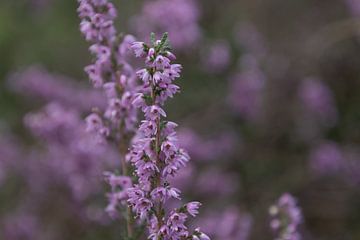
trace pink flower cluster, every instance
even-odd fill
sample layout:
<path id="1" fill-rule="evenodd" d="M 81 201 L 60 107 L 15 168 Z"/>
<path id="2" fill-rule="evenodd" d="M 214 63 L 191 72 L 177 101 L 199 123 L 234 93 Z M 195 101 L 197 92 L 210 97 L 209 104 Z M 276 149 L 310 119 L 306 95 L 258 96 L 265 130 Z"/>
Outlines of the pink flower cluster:
<path id="1" fill-rule="evenodd" d="M 78 12 L 81 19 L 80 29 L 86 40 L 92 43 L 89 49 L 96 59 L 92 64 L 86 67 L 85 70 L 89 77 L 95 88 L 103 88 L 107 97 L 108 103 L 104 112 L 96 111 L 87 118 L 88 130 L 97 132 L 101 135 L 112 138 L 117 142 L 127 134 L 132 133 L 135 129 L 135 125 L 137 122 L 136 110 L 131 103 L 134 98 L 134 91 L 136 86 L 133 68 L 126 62 L 126 52 L 130 44 L 134 39 L 130 34 L 121 39 L 117 34 L 114 25 L 114 21 L 117 15 L 117 11 L 112 3 L 105 0 L 80 0 L 79 5 Z"/>
<path id="2" fill-rule="evenodd" d="M 165 120 L 166 114 L 162 107 L 167 99 L 171 97 L 179 91 L 179 87 L 172 82 L 180 77 L 181 65 L 177 64 L 172 64 L 171 61 L 177 59 L 170 51 L 167 35 L 165 33 L 161 40 L 155 40 L 153 34 L 151 46 L 141 42 L 135 42 L 132 46 L 136 56 L 145 58 L 146 68 L 140 70 L 136 73 L 142 81 L 142 93 L 138 94 L 133 104 L 138 107 L 143 111 L 145 118 L 140 125 L 138 135 L 134 141 L 131 150 L 127 156 L 127 160 L 131 162 L 135 169 L 135 174 L 138 181 L 132 188 L 127 189 L 128 198 L 128 202 L 136 215 L 140 220 L 145 221 L 149 231 L 149 238 L 154 240 L 161 239 L 210 239 L 198 229 L 190 233 L 186 223 L 189 216 L 196 216 L 201 203 L 197 202 L 190 202 L 179 208 L 176 208 L 170 211 L 166 211 L 165 207 L 169 199 L 180 199 L 180 191 L 170 185 L 169 180 L 170 176 L 174 176 L 189 161 L 189 157 L 185 150 L 179 147 L 175 129 L 177 124 Z"/>
<path id="3" fill-rule="evenodd" d="M 272 218 L 271 223 L 271 228 L 278 234 L 276 239 L 281 240 L 300 240 L 301 236 L 298 231 L 298 227 L 302 221 L 302 216 L 301 209 L 297 205 L 297 200 L 291 195 L 286 193 L 281 196 L 276 204 L 270 207 L 269 211 Z"/>

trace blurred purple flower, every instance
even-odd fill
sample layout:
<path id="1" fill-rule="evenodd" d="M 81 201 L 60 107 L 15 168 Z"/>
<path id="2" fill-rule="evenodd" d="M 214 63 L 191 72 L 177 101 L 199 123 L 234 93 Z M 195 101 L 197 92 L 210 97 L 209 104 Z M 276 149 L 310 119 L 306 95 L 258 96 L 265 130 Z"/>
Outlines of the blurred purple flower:
<path id="1" fill-rule="evenodd" d="M 240 181 L 237 175 L 222 171 L 216 168 L 212 168 L 205 170 L 200 174 L 196 180 L 196 185 L 199 192 L 203 195 L 213 196 L 211 198 L 220 197 L 227 197 L 235 193 L 239 190 L 239 185 Z"/>
<path id="2" fill-rule="evenodd" d="M 311 167 L 314 172 L 320 175 L 324 175 L 338 173 L 343 170 L 345 165 L 344 158 L 342 152 L 339 147 L 335 142 L 324 142 L 312 150 L 309 158 Z"/>
<path id="3" fill-rule="evenodd" d="M 44 144 L 44 152 L 39 152 L 41 157 L 33 157 L 34 163 L 29 164 L 29 172 L 31 180 L 29 180 L 30 186 L 36 189 L 40 189 L 44 187 L 42 183 L 50 184 L 53 180 L 61 182 L 69 188 L 74 198 L 80 201 L 82 201 L 94 194 L 98 194 L 101 186 L 102 173 L 106 166 L 114 166 L 115 159 L 117 155 L 109 149 L 105 143 L 99 141 L 99 138 L 90 133 L 86 132 L 85 124 L 76 110 L 63 106 L 57 103 L 50 103 L 43 110 L 36 113 L 27 114 L 24 121 L 26 126 L 30 129 L 34 136 L 38 137 Z M 43 170 L 47 173 L 44 176 Z M 43 192 L 46 188 L 40 191 Z"/>
<path id="4" fill-rule="evenodd" d="M 270 207 L 269 212 L 272 219 L 270 225 L 272 229 L 276 234 L 278 240 L 300 240 L 301 236 L 298 229 L 299 226 L 302 222 L 302 214 L 301 210 L 297 204 L 297 200 L 293 196 L 288 193 L 284 193 L 279 199 L 276 204 Z"/>
<path id="5" fill-rule="evenodd" d="M 233 77 L 230 83 L 228 101 L 234 112 L 238 113 L 242 117 L 247 120 L 252 121 L 258 119 L 261 113 L 262 105 L 265 83 L 265 77 L 263 73 L 257 65 L 256 60 L 249 61 L 249 59 L 254 59 L 246 57 L 242 59 L 243 69 Z"/>
<path id="6" fill-rule="evenodd" d="M 200 13 L 195 0 L 158 0 L 154 1 L 146 1 L 140 14 L 134 17 L 132 25 L 140 39 L 146 39 L 149 35 L 151 31 L 161 35 L 164 32 L 168 32 L 170 37 L 171 43 L 174 48 L 178 50 L 184 50 L 191 49 L 197 44 L 201 37 L 201 30 L 198 24 Z"/>
<path id="7" fill-rule="evenodd" d="M 203 214 L 201 218 L 197 222 L 197 224 L 214 239 L 234 240 L 245 240 L 249 239 L 249 235 L 252 227 L 253 221 L 252 216 L 246 213 L 242 213 L 235 207 L 229 206 L 225 210 L 217 211 L 212 211 Z"/>
<path id="8" fill-rule="evenodd" d="M 224 132 L 212 138 L 208 139 L 203 139 L 193 131 L 190 129 L 180 129 L 178 135 L 179 139 L 179 143 L 182 147 L 186 148 L 195 160 L 196 161 L 215 161 L 228 156 L 232 154 L 235 150 L 241 148 L 241 144 L 235 135 L 231 132 Z"/>
<path id="9" fill-rule="evenodd" d="M 224 40 L 222 41 L 218 41 L 213 44 L 203 53 L 202 60 L 202 64 L 204 69 L 210 73 L 218 73 L 223 71 L 229 66 L 231 58 L 231 50 L 229 44 Z"/>
<path id="10" fill-rule="evenodd" d="M 31 98 L 38 98 L 47 102 L 54 101 L 58 102 L 64 105 L 79 109 L 81 111 L 88 111 L 92 106 L 105 107 L 105 98 L 100 92 L 90 89 L 70 78 L 63 76 L 49 73 L 41 66 L 34 65 L 34 66 L 29 67 L 22 71 L 13 73 L 8 79 L 8 83 L 11 89 L 16 92 Z"/>
<path id="11" fill-rule="evenodd" d="M 321 80 L 314 78 L 305 78 L 302 82 L 299 88 L 298 92 L 300 100 L 306 111 L 308 110 L 307 117 L 313 118 L 326 126 L 333 126 L 337 121 L 338 115 L 333 94 L 332 93 L 330 88 L 324 84 Z"/>

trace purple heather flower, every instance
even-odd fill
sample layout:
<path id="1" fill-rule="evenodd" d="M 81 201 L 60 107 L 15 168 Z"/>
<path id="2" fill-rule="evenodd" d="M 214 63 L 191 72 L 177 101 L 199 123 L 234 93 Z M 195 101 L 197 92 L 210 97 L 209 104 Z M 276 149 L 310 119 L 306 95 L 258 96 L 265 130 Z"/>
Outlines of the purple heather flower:
<path id="1" fill-rule="evenodd" d="M 177 189 L 172 187 L 157 187 L 150 193 L 152 198 L 152 199 L 156 200 L 156 199 L 161 201 L 164 202 L 171 198 L 174 198 L 179 199 L 180 190 Z"/>
<path id="2" fill-rule="evenodd" d="M 81 84 L 77 83 L 77 81 L 68 77 L 57 74 L 50 73 L 41 66 L 33 65 L 21 71 L 11 74 L 8 80 L 8 82 L 10 89 L 24 96 L 39 99 L 48 102 L 55 101 L 63 105 L 83 111 L 88 111 L 91 107 L 96 106 L 103 108 L 106 104 L 103 94 L 95 90 L 87 88 L 87 87 Z"/>
<path id="3" fill-rule="evenodd" d="M 315 78 L 305 78 L 299 88 L 299 97 L 303 106 L 308 113 L 306 114 L 314 118 L 321 123 L 327 126 L 331 126 L 335 124 L 337 120 L 337 111 L 335 105 L 335 100 L 330 88 L 324 83 L 320 80 Z"/>
<path id="4" fill-rule="evenodd" d="M 194 201 L 196 202 L 190 202 L 185 205 L 185 208 L 188 213 L 192 216 L 195 217 L 197 214 L 198 216 L 199 211 L 198 210 L 201 205 L 201 204 L 202 203 Z"/>
<path id="5" fill-rule="evenodd" d="M 172 64 L 169 58 L 165 57 L 173 55 L 168 53 L 167 44 L 167 35 L 164 36 L 162 41 L 157 41 L 150 47 L 145 44 L 134 43 L 133 48 L 136 56 L 143 56 L 147 67 L 137 72 L 140 79 L 143 79 L 142 93 L 136 95 L 133 104 L 139 107 L 144 113 L 145 119 L 142 123 L 139 128 L 137 137 L 133 141 L 133 145 L 128 154 L 127 158 L 135 168 L 135 173 L 138 179 L 138 183 L 132 188 L 128 188 L 128 201 L 136 215 L 147 223 L 150 239 L 157 239 L 161 236 L 164 239 L 180 239 L 190 236 L 185 223 L 188 215 L 195 216 L 201 203 L 195 202 L 187 204 L 185 208 L 185 212 L 181 209 L 174 209 L 168 213 L 163 208 L 170 198 L 176 199 L 180 199 L 180 191 L 176 188 L 172 187 L 169 182 L 169 176 L 174 176 L 189 160 L 188 154 L 177 145 L 177 138 L 175 130 L 176 124 L 172 122 L 167 122 L 162 119 L 166 117 L 166 112 L 162 108 L 166 100 L 178 91 L 178 87 L 174 88 L 173 81 L 179 77 L 181 66 L 177 64 Z M 143 50 L 147 54 L 141 54 Z M 202 236 L 199 232 L 198 236 Z"/>
<path id="6" fill-rule="evenodd" d="M 147 37 L 147 33 L 151 32 L 155 32 L 158 34 L 165 32 L 169 32 L 171 43 L 174 48 L 185 51 L 194 47 L 199 41 L 201 37 L 201 30 L 198 22 L 200 15 L 196 1 L 192 0 L 174 0 L 170 1 L 166 0 L 158 0 L 154 1 L 149 1 L 144 3 L 141 13 L 133 18 L 132 27 L 136 31 L 138 36 L 144 39 Z M 135 54 L 140 57 L 141 52 L 140 50 Z M 163 56 L 167 57 L 170 55 L 165 55 Z"/>
<path id="7" fill-rule="evenodd" d="M 170 230 L 177 232 L 179 232 L 183 231 L 187 229 L 188 228 L 184 225 L 187 218 L 187 215 L 183 213 L 174 212 L 169 216 L 168 221 L 168 223 L 167 223 L 170 228 Z"/>
<path id="8" fill-rule="evenodd" d="M 117 15 L 114 5 L 107 0 L 98 1 L 84 0 L 80 0 L 78 12 L 81 19 L 81 29 L 85 36 L 86 40 L 92 44 L 89 49 L 91 53 L 95 56 L 95 61 L 84 69 L 95 88 L 103 87 L 108 100 L 108 105 L 103 116 L 104 126 L 103 132 L 115 132 L 115 141 L 120 141 L 124 134 L 133 133 L 135 129 L 135 125 L 137 121 L 137 109 L 131 104 L 134 99 L 134 95 L 136 86 L 135 81 L 135 74 L 132 68 L 126 61 L 126 53 L 134 39 L 131 35 L 126 35 L 121 42 L 115 41 L 116 37 L 116 33 L 113 22 Z M 121 74 L 118 72 L 121 68 Z"/>
<path id="9" fill-rule="evenodd" d="M 344 160 L 343 154 L 341 150 L 338 145 L 334 142 L 324 142 L 312 150 L 309 157 L 310 161 L 310 166 L 314 172 L 320 175 L 326 175 L 335 173 L 339 173 L 342 169 L 343 171 L 346 164 Z"/>
<path id="10" fill-rule="evenodd" d="M 104 174 L 106 178 L 107 181 L 112 188 L 113 189 L 117 189 L 115 188 L 120 187 L 123 189 L 127 189 L 131 187 L 132 187 L 132 181 L 130 177 L 126 176 L 120 176 L 114 175 L 114 174 L 109 172 L 105 172 Z"/>
<path id="11" fill-rule="evenodd" d="M 261 113 L 264 89 L 265 85 L 265 77 L 264 75 L 257 65 L 253 65 L 249 68 L 243 70 L 234 76 L 230 84 L 229 103 L 233 110 L 247 120 L 253 121 L 257 119 Z"/>
<path id="12" fill-rule="evenodd" d="M 93 113 L 88 116 L 87 116 L 85 120 L 86 122 L 86 127 L 87 131 L 92 132 L 96 132 L 100 131 L 103 127 L 103 122 L 99 115 L 95 113 Z"/>
<path id="13" fill-rule="evenodd" d="M 201 218 L 197 222 L 197 224 L 202 226 L 202 229 L 206 231 L 209 235 L 215 239 L 243 240 L 247 240 L 250 233 L 253 222 L 252 216 L 244 212 L 240 212 L 238 208 L 234 206 L 231 206 L 224 209 L 218 210 L 213 210 L 205 212 Z"/>
<path id="14" fill-rule="evenodd" d="M 218 41 L 211 45 L 209 49 L 204 53 L 202 61 L 203 67 L 204 69 L 210 73 L 218 73 L 224 71 L 228 66 L 230 62 L 231 53 L 230 52 L 230 48 L 229 44 L 225 41 Z"/>
<path id="15" fill-rule="evenodd" d="M 131 48 L 134 52 L 136 57 L 143 57 L 145 53 L 144 46 L 144 42 L 133 42 L 131 46 Z"/>
<path id="16" fill-rule="evenodd" d="M 275 231 L 277 235 L 276 239 L 283 240 L 300 240 L 301 236 L 298 230 L 298 227 L 302 221 L 302 216 L 301 209 L 297 206 L 297 202 L 295 198 L 291 195 L 285 192 L 279 199 L 276 204 L 270 207 L 269 212 L 272 219 L 270 223 L 271 228 Z"/>
<path id="17" fill-rule="evenodd" d="M 166 117 L 166 114 L 164 110 L 160 107 L 156 105 L 154 105 L 146 107 L 144 113 L 145 113 L 145 117 L 150 120 L 155 120 L 160 118 L 160 116 Z"/>
<path id="18" fill-rule="evenodd" d="M 108 104 L 104 110 L 96 110 L 86 118 L 87 126 L 87 131 L 95 131 L 102 137 L 101 140 L 105 139 L 114 141 L 116 145 L 121 146 L 120 149 L 122 165 L 122 170 L 125 174 L 127 168 L 126 164 L 125 151 L 129 146 L 131 139 L 135 132 L 135 126 L 137 122 L 137 109 L 132 103 L 135 98 L 135 93 L 137 90 L 136 75 L 132 67 L 127 61 L 127 55 L 131 45 L 135 40 L 133 36 L 126 34 L 120 42 L 114 26 L 114 21 L 117 16 L 117 12 L 113 4 L 107 0 L 79 0 L 79 5 L 78 12 L 81 19 L 80 29 L 86 40 L 90 42 L 89 50 L 94 56 L 94 61 L 84 69 L 95 88 L 102 88 L 106 95 Z M 131 179 L 126 176 L 117 176 L 107 174 L 106 179 L 112 187 L 112 191 L 109 195 L 109 204 L 106 210 L 111 216 L 114 216 L 119 204 L 126 208 L 126 201 L 123 201 L 127 196 L 126 190 L 132 186 Z M 149 175 L 149 164 L 144 164 L 143 172 L 144 176 Z M 145 212 L 137 212 L 143 217 Z M 120 190 L 116 188 L 117 184 L 120 184 Z M 137 209 L 144 209 L 142 206 Z"/>
<path id="19" fill-rule="evenodd" d="M 96 192 L 100 184 L 94 176 L 100 176 L 106 165 L 113 166 L 112 162 L 102 161 L 99 160 L 105 152 L 109 160 L 113 161 L 116 156 L 108 147 L 104 142 L 100 141 L 97 135 L 86 131 L 85 123 L 80 119 L 80 113 L 74 110 L 56 103 L 50 103 L 41 112 L 27 114 L 24 120 L 26 125 L 35 136 L 46 142 L 45 148 L 46 150 L 42 159 L 48 159 L 48 161 L 38 163 L 38 165 L 43 165 L 54 179 L 60 178 L 67 184 L 77 199 L 85 199 L 93 193 L 91 192 Z M 38 188 L 36 180 L 32 180 L 33 186 Z"/>

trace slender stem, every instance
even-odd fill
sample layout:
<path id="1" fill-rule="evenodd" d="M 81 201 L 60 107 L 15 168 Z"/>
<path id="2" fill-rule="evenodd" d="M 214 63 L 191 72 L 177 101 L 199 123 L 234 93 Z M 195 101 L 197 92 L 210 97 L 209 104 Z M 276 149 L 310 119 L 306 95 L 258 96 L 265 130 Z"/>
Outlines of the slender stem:
<path id="1" fill-rule="evenodd" d="M 160 187 L 161 185 L 161 173 L 162 171 L 160 159 L 160 154 L 159 156 L 161 145 L 161 138 L 160 121 L 161 119 L 160 115 L 159 117 L 156 121 L 156 132 L 155 143 L 156 159 L 157 165 L 159 168 L 159 174 L 157 174 L 155 182 L 156 183 L 155 187 Z M 158 229 L 159 227 L 159 230 L 163 223 L 162 220 L 162 213 L 163 209 L 162 202 L 160 201 L 157 209 L 155 214 L 158 220 Z M 152 90 L 151 92 L 152 104 L 155 105 L 156 101 L 155 85 L 152 82 L 151 85 Z M 160 237 L 157 238 L 160 239 Z"/>
<path id="2" fill-rule="evenodd" d="M 125 141 L 121 141 L 119 145 L 119 151 L 121 155 L 121 161 L 122 171 L 122 175 L 127 176 L 128 176 L 128 165 L 125 160 L 125 155 L 127 151 L 127 145 L 123 142 Z M 127 215 L 126 220 L 127 232 L 127 236 L 128 238 L 132 238 L 133 236 L 133 219 L 132 212 L 130 206 L 127 206 L 126 209 L 126 213 Z"/>

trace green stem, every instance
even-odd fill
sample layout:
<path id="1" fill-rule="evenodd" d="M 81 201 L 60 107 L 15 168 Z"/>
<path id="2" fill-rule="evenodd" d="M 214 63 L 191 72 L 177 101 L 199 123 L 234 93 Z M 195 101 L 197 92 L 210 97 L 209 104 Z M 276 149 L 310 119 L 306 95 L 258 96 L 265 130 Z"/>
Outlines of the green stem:
<path id="1" fill-rule="evenodd" d="M 121 159 L 122 173 L 123 176 L 128 176 L 128 168 L 127 164 L 125 160 L 125 155 L 127 151 L 127 145 L 123 143 L 125 142 L 123 141 L 121 141 L 119 145 L 119 151 L 121 155 Z M 132 238 L 133 236 L 133 217 L 132 212 L 130 206 L 127 206 L 126 209 L 126 215 L 127 213 L 126 222 L 127 234 L 127 238 Z"/>
<path id="2" fill-rule="evenodd" d="M 161 117 L 160 116 L 156 121 L 156 127 L 157 131 L 156 132 L 155 143 L 156 159 L 157 165 L 159 168 L 159 174 L 157 174 L 155 182 L 155 187 L 160 187 L 161 185 L 161 172 L 162 172 L 160 159 L 159 152 L 160 154 L 161 142 L 160 119 Z M 156 210 L 155 214 L 158 220 L 158 229 L 159 227 L 159 230 L 163 223 L 162 220 L 162 215 L 163 207 L 161 201 L 160 201 Z M 152 104 L 155 105 L 156 99 L 155 87 L 151 82 L 151 86 L 152 90 L 151 92 Z M 160 240 L 160 237 L 158 237 L 158 240 Z"/>

